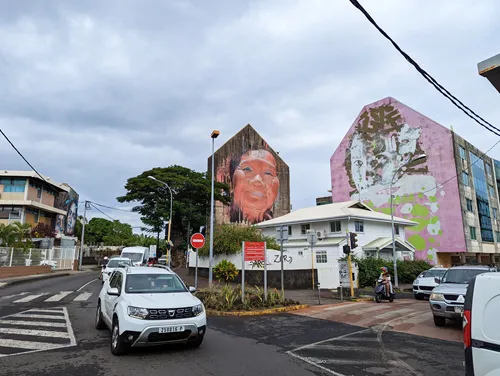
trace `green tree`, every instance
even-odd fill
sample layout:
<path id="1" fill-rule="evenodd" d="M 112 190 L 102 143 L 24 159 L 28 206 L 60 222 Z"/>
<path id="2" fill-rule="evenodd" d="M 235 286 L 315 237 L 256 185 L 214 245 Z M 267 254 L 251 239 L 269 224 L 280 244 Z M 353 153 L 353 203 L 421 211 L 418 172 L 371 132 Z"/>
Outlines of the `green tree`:
<path id="1" fill-rule="evenodd" d="M 132 210 L 141 214 L 141 219 L 151 233 L 160 233 L 165 227 L 165 223 L 169 220 L 170 210 L 170 194 L 167 187 L 147 177 L 152 176 L 161 181 L 167 183 L 172 190 L 173 202 L 173 215 L 172 228 L 181 232 L 183 239 L 188 235 L 188 227 L 195 228 L 206 225 L 210 204 L 211 182 L 206 173 L 201 173 L 178 165 L 174 165 L 166 168 L 154 168 L 134 177 L 128 179 L 125 188 L 128 193 L 116 199 L 121 203 L 130 202 L 137 204 Z M 228 185 L 216 182 L 215 187 L 215 200 L 219 201 L 226 205 L 230 203 L 229 190 Z"/>
<path id="2" fill-rule="evenodd" d="M 103 243 L 108 246 L 129 245 L 134 243 L 134 236 L 131 225 L 123 223 L 117 220 L 112 221 L 102 218 L 91 218 L 85 227 L 85 244 L 96 244 Z"/>
<path id="3" fill-rule="evenodd" d="M 253 226 L 249 226 L 236 224 L 222 224 L 214 227 L 214 255 L 223 254 L 227 255 L 241 252 L 241 246 L 243 241 L 258 242 L 267 242 L 267 249 L 279 249 L 279 246 L 274 238 L 263 236 L 261 230 Z M 199 256 L 208 256 L 210 239 L 207 237 L 205 246 L 199 250 Z"/>
<path id="4" fill-rule="evenodd" d="M 0 242 L 2 246 L 14 246 L 15 244 L 18 240 L 18 235 L 16 231 L 16 228 L 11 224 L 6 225 L 2 223 L 1 225 L 0 223 Z"/>
<path id="5" fill-rule="evenodd" d="M 55 236 L 55 232 L 51 225 L 47 224 L 43 222 L 39 222 L 31 231 L 31 236 L 34 238 L 54 238 Z"/>

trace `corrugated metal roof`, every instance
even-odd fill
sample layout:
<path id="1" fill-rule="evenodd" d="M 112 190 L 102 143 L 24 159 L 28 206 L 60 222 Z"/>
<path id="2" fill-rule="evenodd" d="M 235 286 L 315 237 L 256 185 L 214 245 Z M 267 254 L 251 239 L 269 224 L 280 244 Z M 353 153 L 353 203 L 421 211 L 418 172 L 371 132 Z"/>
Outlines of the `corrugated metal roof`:
<path id="1" fill-rule="evenodd" d="M 348 218 L 355 219 L 362 219 L 386 222 L 392 221 L 390 215 L 377 212 L 373 210 L 364 204 L 358 201 L 347 201 L 322 205 L 299 209 L 283 216 L 256 224 L 256 227 L 263 228 L 296 223 L 315 222 Z M 398 217 L 394 217 L 394 223 L 410 226 L 418 225 L 419 223 Z"/>

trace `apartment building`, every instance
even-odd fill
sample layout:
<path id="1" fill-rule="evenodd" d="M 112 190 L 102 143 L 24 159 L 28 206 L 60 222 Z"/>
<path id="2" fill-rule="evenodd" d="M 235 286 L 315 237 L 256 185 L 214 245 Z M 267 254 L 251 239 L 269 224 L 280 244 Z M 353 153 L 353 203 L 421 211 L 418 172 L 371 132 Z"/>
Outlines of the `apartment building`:
<path id="1" fill-rule="evenodd" d="M 493 86 L 500 92 L 500 54 L 494 56 L 479 63 L 478 64 L 478 70 L 480 75 L 488 79 Z"/>
<path id="2" fill-rule="evenodd" d="M 419 225 L 405 227 L 406 239 L 415 249 L 416 259 L 424 259 L 434 264 L 451 265 L 469 263 L 500 264 L 500 228 L 497 221 L 499 208 L 498 197 L 500 162 L 493 160 L 448 128 L 443 126 L 393 98 L 388 97 L 364 107 L 333 154 L 330 160 L 331 169 L 332 197 L 333 203 L 358 199 L 374 210 L 387 214 L 393 213 L 400 217 L 417 222 Z M 391 209 L 391 195 L 394 203 Z"/>
<path id="3" fill-rule="evenodd" d="M 33 228 L 40 223 L 44 223 L 50 226 L 56 233 L 56 238 L 74 237 L 77 217 L 78 203 L 78 194 L 67 184 L 57 182 L 45 176 L 43 180 L 33 171 L 12 171 L 2 170 L 0 174 L 0 223 L 9 224 L 16 221 L 30 224 Z"/>

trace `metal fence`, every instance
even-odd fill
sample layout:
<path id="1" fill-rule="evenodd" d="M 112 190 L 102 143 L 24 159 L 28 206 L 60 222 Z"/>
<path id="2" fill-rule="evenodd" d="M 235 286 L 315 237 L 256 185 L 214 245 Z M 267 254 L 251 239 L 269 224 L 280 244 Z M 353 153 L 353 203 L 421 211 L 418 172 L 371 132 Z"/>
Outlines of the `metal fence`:
<path id="1" fill-rule="evenodd" d="M 12 248 L 0 247 L 0 267 L 29 266 L 49 265 L 53 270 L 72 270 L 73 268 L 75 257 L 77 258 L 76 247 L 65 248 L 59 247 L 55 247 L 48 249 L 43 249 L 29 248 L 25 249 L 21 248 Z"/>

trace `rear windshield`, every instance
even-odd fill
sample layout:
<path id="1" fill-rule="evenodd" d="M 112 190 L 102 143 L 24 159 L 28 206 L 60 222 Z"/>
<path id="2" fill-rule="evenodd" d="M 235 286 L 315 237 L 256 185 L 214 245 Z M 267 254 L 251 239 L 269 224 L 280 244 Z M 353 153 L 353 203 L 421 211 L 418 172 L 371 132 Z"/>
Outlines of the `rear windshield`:
<path id="1" fill-rule="evenodd" d="M 489 272 L 489 270 L 483 269 L 449 269 L 444 276 L 441 282 L 444 283 L 469 284 L 470 280 L 477 276 L 477 275 Z"/>
<path id="2" fill-rule="evenodd" d="M 121 256 L 125 258 L 129 258 L 130 259 L 134 262 L 142 262 L 143 260 L 143 253 L 123 253 Z"/>
<path id="3" fill-rule="evenodd" d="M 431 269 L 427 271 L 423 274 L 423 277 L 442 277 L 447 270 L 446 269 L 442 270 L 438 270 L 434 269 L 434 270 Z"/>
<path id="4" fill-rule="evenodd" d="M 127 278 L 125 290 L 127 294 L 142 293 L 163 293 L 186 292 L 188 291 L 182 281 L 176 275 L 170 274 L 129 274 Z"/>
<path id="5" fill-rule="evenodd" d="M 119 267 L 119 264 L 131 265 L 130 260 L 122 260 L 112 259 L 107 263 L 107 267 L 114 268 Z"/>

